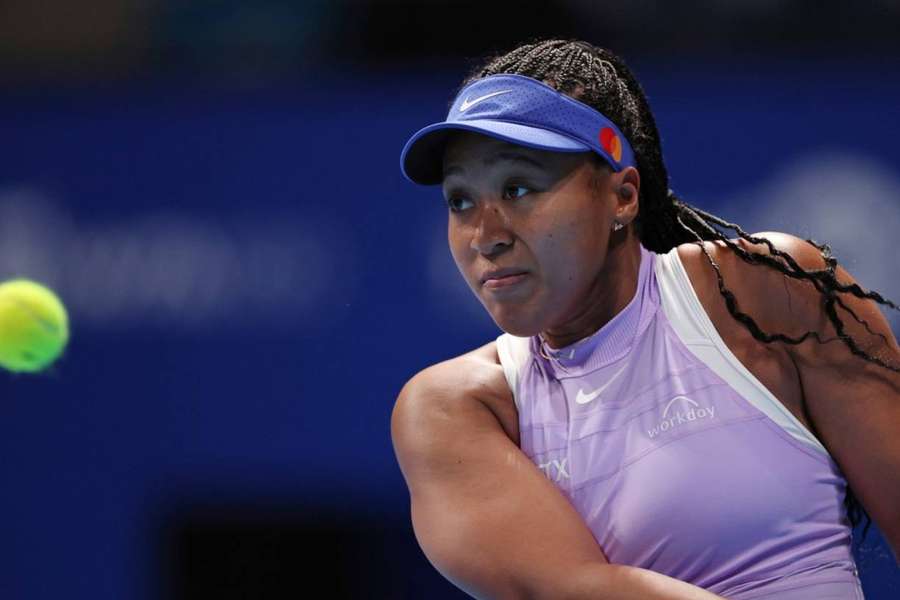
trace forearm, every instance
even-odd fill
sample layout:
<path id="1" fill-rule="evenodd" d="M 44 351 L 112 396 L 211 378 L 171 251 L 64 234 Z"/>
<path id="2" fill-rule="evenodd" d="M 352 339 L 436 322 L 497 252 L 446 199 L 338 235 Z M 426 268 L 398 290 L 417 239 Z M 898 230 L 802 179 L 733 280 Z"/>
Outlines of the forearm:
<path id="1" fill-rule="evenodd" d="M 583 568 L 573 577 L 571 592 L 565 598 L 573 600 L 714 600 L 723 598 L 701 588 L 650 570 L 615 564 L 594 563 Z"/>

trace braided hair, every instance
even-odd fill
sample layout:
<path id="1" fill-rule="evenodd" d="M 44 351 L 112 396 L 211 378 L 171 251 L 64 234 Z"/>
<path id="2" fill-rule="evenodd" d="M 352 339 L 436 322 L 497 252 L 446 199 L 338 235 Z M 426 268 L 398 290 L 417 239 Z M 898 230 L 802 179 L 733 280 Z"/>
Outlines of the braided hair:
<path id="1" fill-rule="evenodd" d="M 643 246 L 656 253 L 664 253 L 683 243 L 694 243 L 698 245 L 715 271 L 719 290 L 731 315 L 751 332 L 754 338 L 768 344 L 776 342 L 797 345 L 812 337 L 824 343 L 818 333 L 809 331 L 798 337 L 764 331 L 751 316 L 739 310 L 735 296 L 725 285 L 719 266 L 706 247 L 703 241 L 720 241 L 747 263 L 767 265 L 788 277 L 811 282 L 822 296 L 824 308 L 840 339 L 852 353 L 887 369 L 900 372 L 900 368 L 866 352 L 846 331 L 834 305 L 842 307 L 871 332 L 869 325 L 844 303 L 839 294 L 851 294 L 900 310 L 897 305 L 874 291 L 865 290 L 856 284 L 847 285 L 838 281 L 836 274 L 837 261 L 828 245 L 806 240 L 820 251 L 827 267 L 820 270 L 804 270 L 790 254 L 778 249 L 767 238 L 750 235 L 739 226 L 684 202 L 668 187 L 669 177 L 663 160 L 659 133 L 647 99 L 639 83 L 621 58 L 609 51 L 578 40 L 546 40 L 522 45 L 507 53 L 492 57 L 472 71 L 462 83 L 461 88 L 478 79 L 497 74 L 518 74 L 536 79 L 596 109 L 614 122 L 631 143 L 641 178 L 639 197 L 639 212 L 634 222 L 636 233 Z M 864 541 L 872 520 L 848 485 L 844 503 L 848 517 L 854 528 L 865 519 Z M 739 237 L 753 244 L 765 244 L 770 254 L 749 251 L 726 236 L 722 229 L 735 231 Z M 805 402 L 801 397 L 803 412 L 816 435 L 821 438 L 809 415 Z"/>

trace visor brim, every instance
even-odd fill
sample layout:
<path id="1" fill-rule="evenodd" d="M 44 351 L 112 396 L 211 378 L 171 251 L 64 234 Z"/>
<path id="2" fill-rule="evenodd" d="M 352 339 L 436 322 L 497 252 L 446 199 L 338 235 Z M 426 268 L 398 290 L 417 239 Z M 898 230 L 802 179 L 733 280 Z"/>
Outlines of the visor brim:
<path id="1" fill-rule="evenodd" d="M 490 120 L 472 120 L 466 121 L 436 123 L 421 129 L 412 136 L 404 147 L 401 156 L 401 169 L 405 177 L 414 183 L 425 185 L 437 185 L 443 180 L 443 156 L 445 147 L 450 135 L 455 131 L 470 131 L 482 134 L 511 143 L 537 149 L 561 152 L 590 152 L 592 149 L 581 142 L 556 132 L 521 124 Z"/>

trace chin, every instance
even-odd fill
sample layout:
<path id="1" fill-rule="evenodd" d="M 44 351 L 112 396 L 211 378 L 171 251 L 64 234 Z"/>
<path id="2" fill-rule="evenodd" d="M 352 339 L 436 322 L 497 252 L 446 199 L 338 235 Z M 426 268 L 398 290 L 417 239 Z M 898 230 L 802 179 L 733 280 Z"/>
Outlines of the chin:
<path id="1" fill-rule="evenodd" d="M 513 315 L 508 311 L 501 310 L 492 312 L 488 311 L 497 326 L 505 332 L 516 337 L 529 337 L 538 334 L 541 330 L 540 326 L 526 319 L 523 319 L 521 314 L 517 315 Z"/>
<path id="2" fill-rule="evenodd" d="M 524 338 L 531 337 L 538 334 L 539 330 L 524 329 L 520 330 L 502 327 L 500 328 L 506 333 L 516 337 L 520 337 Z"/>

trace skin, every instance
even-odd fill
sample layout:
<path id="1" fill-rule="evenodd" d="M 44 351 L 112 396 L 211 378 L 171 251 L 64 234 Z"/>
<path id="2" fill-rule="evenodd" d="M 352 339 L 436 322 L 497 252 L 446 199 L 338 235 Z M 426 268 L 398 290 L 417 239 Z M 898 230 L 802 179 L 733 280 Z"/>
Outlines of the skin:
<path id="1" fill-rule="evenodd" d="M 517 146 L 465 131 L 449 142 L 445 156 L 443 192 L 452 209 L 448 221 L 448 239 L 453 258 L 464 279 L 500 328 L 523 338 L 541 332 L 551 347 L 558 348 L 590 335 L 621 311 L 635 294 L 640 257 L 639 241 L 626 233 L 612 234 L 614 220 L 625 224 L 635 219 L 640 178 L 633 166 L 616 173 L 597 164 L 588 153 L 556 153 Z M 527 271 L 524 281 L 512 288 L 492 289 L 481 284 L 486 270 L 513 267 Z M 525 157 L 529 163 L 512 157 Z"/>
<path id="2" fill-rule="evenodd" d="M 398 459 L 410 490 L 413 526 L 422 549 L 438 570 L 458 586 L 478 598 L 711 599 L 719 596 L 651 571 L 609 563 L 580 516 L 519 448 L 518 415 L 493 342 L 458 357 L 429 367 L 412 378 L 400 392 L 392 417 L 392 436 Z M 446 148 L 443 193 L 450 207 L 447 240 L 460 273 L 501 329 L 518 336 L 543 335 L 552 348 L 563 347 L 595 332 L 625 307 L 635 293 L 639 264 L 639 241 L 631 224 L 638 212 L 640 177 L 634 168 L 615 173 L 582 154 L 546 153 L 467 133 L 456 136 Z M 822 441 L 897 554 L 900 537 L 900 443 L 893 424 L 900 422 L 900 375 L 854 357 L 842 343 L 766 344 L 755 339 L 727 310 L 713 270 L 699 246 L 685 243 L 677 249 L 697 296 L 726 345 L 749 371 L 809 429 L 811 418 Z M 736 296 L 740 310 L 752 315 L 763 330 L 795 336 L 814 330 L 827 339 L 836 335 L 822 308 L 821 297 L 811 284 L 789 279 L 771 268 L 747 265 L 721 242 L 703 244 L 720 267 L 727 286 Z M 886 321 L 874 302 L 842 297 L 869 326 L 873 333 L 842 312 L 847 331 L 869 352 L 900 365 L 900 350 Z M 824 268 L 820 253 L 802 240 L 779 232 L 759 233 L 790 254 L 807 270 Z M 528 272 L 519 284 L 502 289 L 485 288 L 480 281 L 486 270 L 513 266 Z M 513 153 L 540 163 L 541 168 L 500 158 Z M 736 241 L 750 251 L 769 252 L 765 247 Z M 837 270 L 840 282 L 854 282 L 845 269 Z M 626 225 L 613 233 L 614 220 Z"/>

